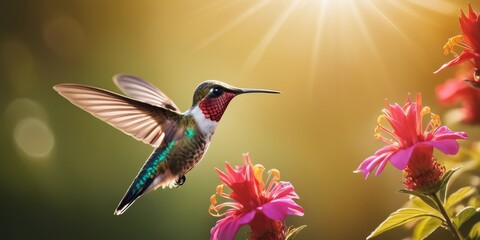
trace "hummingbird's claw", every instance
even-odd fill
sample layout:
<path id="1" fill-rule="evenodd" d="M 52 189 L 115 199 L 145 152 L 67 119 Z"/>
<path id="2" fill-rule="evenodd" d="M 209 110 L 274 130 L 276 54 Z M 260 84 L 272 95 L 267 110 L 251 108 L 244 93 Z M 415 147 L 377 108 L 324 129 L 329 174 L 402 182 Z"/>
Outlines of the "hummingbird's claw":
<path id="1" fill-rule="evenodd" d="M 185 183 L 186 179 L 187 178 L 183 175 L 179 177 L 175 182 L 175 183 L 174 187 L 177 188 L 181 186 Z"/>

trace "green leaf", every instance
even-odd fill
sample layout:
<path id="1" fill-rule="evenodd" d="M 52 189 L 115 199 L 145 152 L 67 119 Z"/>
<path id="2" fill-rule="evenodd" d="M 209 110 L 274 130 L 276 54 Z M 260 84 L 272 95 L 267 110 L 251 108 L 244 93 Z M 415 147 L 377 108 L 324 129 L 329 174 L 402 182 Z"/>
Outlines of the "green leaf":
<path id="1" fill-rule="evenodd" d="M 427 204 L 432 208 L 438 211 L 440 211 L 437 205 L 431 198 L 430 196 L 426 195 L 423 194 L 418 192 L 406 189 L 399 189 L 398 191 L 402 193 L 405 193 L 413 195 L 419 198 L 425 203 Z"/>
<path id="2" fill-rule="evenodd" d="M 480 232 L 480 208 L 476 208 L 476 213 L 472 216 L 464 221 L 462 225 L 458 227 L 459 232 L 464 236 L 468 236 L 471 231 L 475 229 L 479 230 Z M 480 239 L 480 238 L 476 238 L 477 240 Z"/>
<path id="3" fill-rule="evenodd" d="M 474 193 L 475 193 L 475 188 L 470 186 L 468 186 L 460 189 L 450 195 L 444 205 L 445 209 L 447 210 L 451 207 L 460 202 L 466 198 L 470 196 Z"/>
<path id="4" fill-rule="evenodd" d="M 453 220 L 457 227 L 461 227 L 461 225 L 477 213 L 476 209 L 470 205 L 459 212 Z"/>
<path id="5" fill-rule="evenodd" d="M 417 218 L 433 217 L 438 219 L 444 221 L 442 217 L 438 215 L 429 212 L 422 209 L 414 208 L 401 208 L 393 213 L 373 231 L 366 239 L 369 239 L 389 230 L 402 225 Z"/>
<path id="6" fill-rule="evenodd" d="M 439 227 L 441 226 L 443 222 L 437 218 L 429 217 L 427 217 L 419 222 L 415 227 L 413 234 L 413 239 L 416 240 L 422 240 L 429 236 L 434 231 Z"/>
<path id="7" fill-rule="evenodd" d="M 294 239 L 298 233 L 306 227 L 307 227 L 307 225 L 303 225 L 301 226 L 300 226 L 296 228 L 292 228 L 288 229 L 288 232 L 286 237 L 285 240 Z"/>
<path id="8" fill-rule="evenodd" d="M 442 177 L 441 181 L 440 179 L 440 184 L 438 190 L 440 193 L 440 198 L 444 200 L 445 201 L 447 193 L 447 189 L 448 183 L 453 174 L 461 168 L 459 167 L 447 171 Z"/>
<path id="9" fill-rule="evenodd" d="M 471 230 L 469 234 L 469 238 L 467 239 L 474 239 L 478 240 L 480 237 L 480 223 L 478 223 L 474 225 Z"/>

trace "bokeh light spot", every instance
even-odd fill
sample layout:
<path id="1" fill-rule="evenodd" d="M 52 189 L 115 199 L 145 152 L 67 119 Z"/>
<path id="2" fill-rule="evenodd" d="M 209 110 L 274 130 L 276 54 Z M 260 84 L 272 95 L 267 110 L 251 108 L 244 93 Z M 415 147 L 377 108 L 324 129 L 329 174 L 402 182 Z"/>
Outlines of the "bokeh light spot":
<path id="1" fill-rule="evenodd" d="M 30 157 L 37 158 L 44 158 L 48 156 L 51 152 L 54 146 L 55 142 L 53 134 L 51 130 L 44 121 L 37 118 L 33 118 L 29 117 L 24 119 L 18 123 L 15 127 L 14 132 L 14 138 L 17 145 L 24 153 Z"/>
<path id="2" fill-rule="evenodd" d="M 10 103 L 6 109 L 6 118 L 8 126 L 7 127 L 11 128 L 15 125 L 21 120 L 27 117 L 33 117 L 38 118 L 43 120 L 47 120 L 47 114 L 45 110 L 41 104 L 31 99 L 27 98 L 17 98 Z"/>
<path id="3" fill-rule="evenodd" d="M 35 68 L 35 63 L 34 59 L 30 50 L 26 45 L 19 41 L 13 38 L 7 38 L 0 43 L 0 71 L 4 72 L 6 79 L 13 88 L 13 93 L 24 93 L 28 92 L 34 88 L 36 79 Z"/>
<path id="4" fill-rule="evenodd" d="M 74 19 L 70 17 L 64 16 L 60 16 L 52 19 L 46 23 L 43 29 L 43 35 L 45 43 L 54 53 L 61 57 L 72 58 L 79 57 L 82 53 L 84 49 L 85 45 L 85 36 L 82 28 L 78 22 Z"/>

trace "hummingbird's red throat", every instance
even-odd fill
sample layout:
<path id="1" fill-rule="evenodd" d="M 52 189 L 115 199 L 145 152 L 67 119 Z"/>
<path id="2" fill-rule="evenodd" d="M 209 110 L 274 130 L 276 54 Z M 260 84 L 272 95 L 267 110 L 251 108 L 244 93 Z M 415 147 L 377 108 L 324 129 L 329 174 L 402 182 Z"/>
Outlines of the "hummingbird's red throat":
<path id="1" fill-rule="evenodd" d="M 199 107 L 200 109 L 206 118 L 210 119 L 210 120 L 218 122 L 221 118 L 229 103 L 236 95 L 236 94 L 228 92 L 226 92 L 220 96 L 216 98 L 210 98 L 208 97 L 199 102 Z"/>

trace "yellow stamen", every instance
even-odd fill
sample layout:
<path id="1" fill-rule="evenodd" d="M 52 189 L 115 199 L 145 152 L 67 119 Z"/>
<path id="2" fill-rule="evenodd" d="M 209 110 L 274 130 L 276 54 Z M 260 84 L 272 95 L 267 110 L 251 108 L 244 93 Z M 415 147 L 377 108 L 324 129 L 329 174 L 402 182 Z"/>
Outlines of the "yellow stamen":
<path id="1" fill-rule="evenodd" d="M 215 206 L 217 203 L 216 196 L 217 195 L 213 194 L 210 199 L 211 204 L 208 210 L 209 214 L 215 217 L 219 217 L 221 216 L 218 211 L 217 207 Z"/>
<path id="2" fill-rule="evenodd" d="M 276 169 L 271 169 L 268 171 L 268 175 L 266 183 L 268 184 L 267 188 L 263 191 L 267 192 L 270 192 L 273 187 L 277 185 L 280 178 L 280 171 Z"/>
<path id="3" fill-rule="evenodd" d="M 433 113 L 431 113 L 431 118 L 432 124 L 434 129 L 436 129 L 441 125 L 441 121 L 440 116 Z"/>
<path id="4" fill-rule="evenodd" d="M 388 139 L 382 136 L 382 130 L 387 133 L 391 136 L 394 136 L 394 133 L 390 130 L 382 126 L 381 122 L 386 119 L 386 116 L 384 115 L 380 115 L 377 119 L 377 125 L 374 130 L 374 135 L 375 139 L 383 141 L 389 144 L 393 144 L 395 141 L 392 139 Z"/>
<path id="5" fill-rule="evenodd" d="M 385 115 L 381 114 L 383 115 L 378 116 L 377 121 L 377 125 L 380 126 L 381 126 L 381 122 L 386 118 Z"/>
<path id="6" fill-rule="evenodd" d="M 256 164 L 253 168 L 254 175 L 257 181 L 259 182 L 261 189 L 263 189 L 265 184 L 263 180 L 263 173 L 265 169 L 265 167 L 260 164 Z"/>
<path id="7" fill-rule="evenodd" d="M 441 126 L 441 120 L 439 115 L 435 114 L 430 112 L 430 108 L 426 107 L 422 110 L 422 117 L 424 113 L 425 114 L 430 114 L 430 118 L 431 118 L 427 125 L 425 129 L 425 132 L 433 132 L 437 130 L 437 128 Z"/>
<path id="8" fill-rule="evenodd" d="M 216 194 L 221 195 L 223 194 L 223 186 L 225 185 L 221 184 L 217 186 L 216 189 Z"/>
<path id="9" fill-rule="evenodd" d="M 454 47 L 457 46 L 465 47 L 465 43 L 463 41 L 463 36 L 461 35 L 456 35 L 456 36 L 449 38 L 447 42 L 444 46 L 443 48 L 444 50 L 444 54 L 447 55 L 450 53 L 451 53 L 455 56 L 459 55 L 454 51 Z"/>
<path id="10" fill-rule="evenodd" d="M 212 216 L 217 217 L 221 217 L 222 215 L 223 214 L 219 214 L 218 211 L 215 206 L 211 205 L 208 210 L 209 214 Z"/>
<path id="11" fill-rule="evenodd" d="M 216 196 L 217 195 L 213 194 L 210 199 L 211 205 L 213 206 L 217 204 Z"/>
<path id="12" fill-rule="evenodd" d="M 272 176 L 278 180 L 280 179 L 280 171 L 276 169 L 270 169 L 268 172 L 269 176 L 271 174 Z"/>
<path id="13" fill-rule="evenodd" d="M 381 137 L 381 130 L 380 126 L 377 126 L 377 128 L 376 126 L 374 130 L 375 134 L 374 135 L 375 139 L 379 140 Z"/>
<path id="14" fill-rule="evenodd" d="M 432 113 L 431 112 L 431 111 L 430 107 L 426 106 L 421 110 L 420 116 L 421 114 L 422 118 L 424 115 Z"/>
<path id="15" fill-rule="evenodd" d="M 382 126 L 381 122 L 386 118 L 385 115 L 380 115 L 377 119 L 377 127 L 375 127 L 374 132 L 375 132 L 374 137 L 378 140 L 382 138 L 381 133 Z"/>

